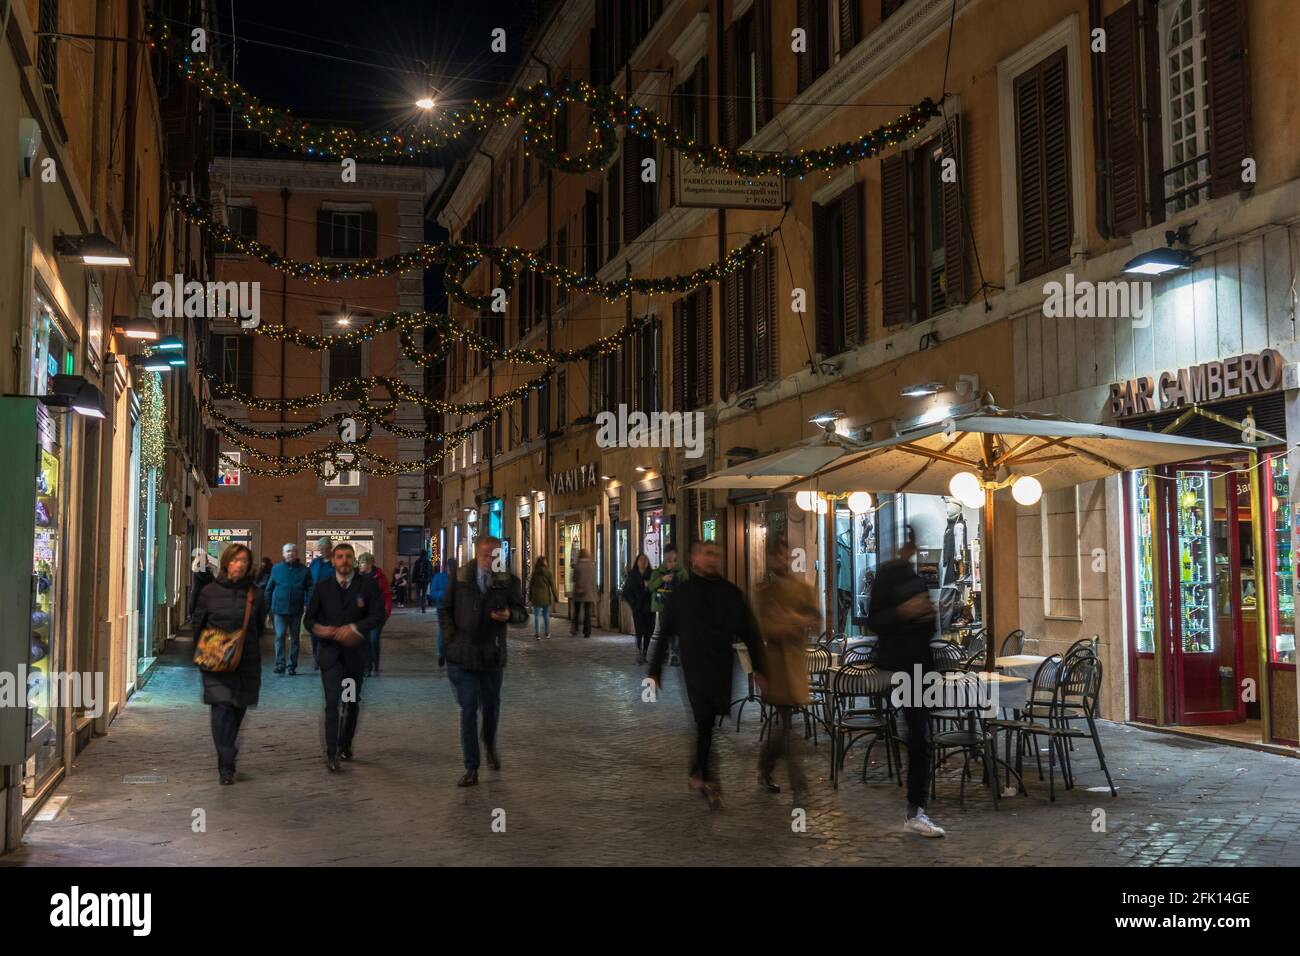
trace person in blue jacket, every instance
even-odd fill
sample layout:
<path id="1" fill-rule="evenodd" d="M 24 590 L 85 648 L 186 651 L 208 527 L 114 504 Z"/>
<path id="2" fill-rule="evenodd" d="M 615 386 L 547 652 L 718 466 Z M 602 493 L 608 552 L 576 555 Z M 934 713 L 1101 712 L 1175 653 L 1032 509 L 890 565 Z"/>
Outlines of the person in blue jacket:
<path id="1" fill-rule="evenodd" d="M 435 610 L 443 606 L 450 580 L 456 569 L 456 562 L 452 559 L 448 559 L 441 570 L 435 573 L 430 580 L 426 595 L 430 603 Z M 438 666 L 445 666 L 445 648 L 444 627 L 441 615 L 438 615 L 437 651 L 438 655 Z"/>
<path id="2" fill-rule="evenodd" d="M 323 536 L 316 541 L 316 556 L 309 565 L 310 579 L 306 601 L 310 602 L 311 590 L 318 583 L 334 574 L 331 558 L 333 543 L 329 537 Z M 318 654 L 319 640 L 315 634 L 309 632 L 312 646 L 313 670 L 319 670 Z"/>
<path id="3" fill-rule="evenodd" d="M 295 675 L 298 661 L 301 622 L 312 580 L 309 568 L 299 561 L 296 543 L 285 543 L 282 549 L 283 560 L 272 568 L 265 589 L 265 598 L 274 620 L 276 657 L 274 672 L 278 675 Z"/>

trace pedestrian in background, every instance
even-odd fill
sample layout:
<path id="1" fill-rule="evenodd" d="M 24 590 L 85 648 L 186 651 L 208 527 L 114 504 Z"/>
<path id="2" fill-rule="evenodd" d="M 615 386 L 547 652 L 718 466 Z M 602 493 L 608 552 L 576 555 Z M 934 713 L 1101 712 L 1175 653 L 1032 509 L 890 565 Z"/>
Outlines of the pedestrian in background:
<path id="1" fill-rule="evenodd" d="M 353 740 L 359 716 L 362 685 L 369 657 L 368 634 L 383 623 L 385 612 L 384 599 L 374 579 L 357 573 L 353 545 L 341 543 L 332 548 L 331 574 L 313 586 L 305 618 L 306 626 L 320 641 L 319 661 L 325 700 L 324 731 L 328 771 L 340 771 L 340 760 L 351 760 Z"/>
<path id="2" fill-rule="evenodd" d="M 376 565 L 372 553 L 364 551 L 358 559 L 360 573 L 374 580 L 384 600 L 385 611 L 384 620 L 367 635 L 370 646 L 370 658 L 367 670 L 367 676 L 378 675 L 379 671 L 380 643 L 383 628 L 392 612 L 393 595 L 382 568 Z"/>
<path id="3" fill-rule="evenodd" d="M 404 561 L 399 561 L 392 578 L 392 587 L 396 604 L 400 607 L 405 607 L 408 601 L 409 579 L 409 573 Z"/>
<path id="4" fill-rule="evenodd" d="M 583 616 L 583 638 L 591 637 L 592 622 L 592 609 L 597 596 L 595 565 L 586 549 L 580 549 L 573 568 L 573 590 L 570 596 L 571 606 L 570 612 L 571 626 L 571 636 L 577 636 L 579 615 Z"/>
<path id="5" fill-rule="evenodd" d="M 486 536 L 478 540 L 475 551 L 476 561 L 455 574 L 451 580 L 440 616 L 446 623 L 448 675 L 456 693 L 461 712 L 461 742 L 466 772 L 457 785 L 464 787 L 477 785 L 480 759 L 478 740 L 478 712 L 483 711 L 482 737 L 489 765 L 494 770 L 501 770 L 496 741 L 500 707 L 500 696 L 507 656 L 507 624 L 523 624 L 528 619 L 520 579 L 508 571 L 493 571 L 493 559 L 501 545 L 499 538 Z"/>
<path id="6" fill-rule="evenodd" d="M 543 555 L 539 555 L 535 562 L 530 578 L 528 599 L 533 608 L 535 639 L 539 641 L 544 638 L 550 639 L 550 613 L 552 605 L 558 601 L 558 594 L 547 558 Z"/>
<path id="7" fill-rule="evenodd" d="M 212 569 L 216 566 L 216 562 L 211 555 L 205 552 L 204 566 L 199 570 L 193 572 L 187 619 L 192 622 L 196 615 L 199 596 L 206 585 L 211 583 L 217 578 Z"/>
<path id="8" fill-rule="evenodd" d="M 638 554 L 632 565 L 626 571 L 622 593 L 622 597 L 630 609 L 636 642 L 638 663 L 647 663 L 655 619 L 651 606 L 651 596 L 649 588 L 649 582 L 653 572 L 648 558 L 643 552 Z"/>
<path id="9" fill-rule="evenodd" d="M 229 545 L 223 550 L 216 579 L 203 588 L 196 603 L 195 624 L 196 639 L 207 627 L 229 632 L 243 630 L 242 650 L 238 667 L 230 672 L 201 671 L 203 702 L 210 707 L 211 732 L 217 753 L 220 784 L 227 785 L 235 783 L 238 733 L 247 709 L 257 705 L 260 694 L 261 659 L 259 643 L 264 630 L 265 605 L 263 592 L 256 585 L 251 573 L 253 555 L 248 547 L 238 543 Z"/>
<path id="10" fill-rule="evenodd" d="M 791 573 L 788 541 L 776 536 L 768 538 L 766 549 L 769 578 L 755 590 L 755 613 L 764 642 L 767 686 L 762 695 L 765 703 L 776 710 L 760 752 L 758 776 L 760 787 L 774 794 L 781 790 L 771 777 L 778 760 L 784 757 L 788 767 L 791 789 L 797 794 L 806 790 L 806 782 L 798 755 L 791 748 L 791 732 L 794 710 L 811 704 L 806 649 L 809 629 L 817 626 L 821 617 L 815 591 L 804 579 Z"/>
<path id="11" fill-rule="evenodd" d="M 316 541 L 316 556 L 308 567 L 311 574 L 311 587 L 326 579 L 333 574 L 332 558 L 333 546 L 330 538 L 323 536 Z M 319 670 L 318 652 L 319 648 L 318 637 L 309 625 L 308 630 L 312 646 L 313 670 Z M 308 603 L 312 599 L 309 592 Z"/>
<path id="12" fill-rule="evenodd" d="M 936 629 L 936 611 L 929 595 L 929 585 L 914 569 L 912 561 L 917 549 L 909 527 L 907 542 L 900 548 L 897 559 L 880 564 L 872 589 L 868 625 L 879 637 L 878 663 L 882 670 L 905 673 L 910 684 L 914 684 L 914 667 L 920 665 L 924 675 L 935 670 L 929 642 Z M 902 710 L 907 728 L 908 772 L 908 808 L 903 829 L 931 838 L 945 837 L 945 831 L 930 819 L 925 810 L 932 770 L 929 710 L 922 705 L 921 686 L 912 686 L 912 698 Z"/>
<path id="13" fill-rule="evenodd" d="M 272 568 L 265 590 L 265 598 L 274 622 L 275 642 L 275 663 L 274 672 L 279 675 L 295 676 L 298 662 L 301 622 L 311 584 L 311 576 L 308 567 L 299 561 L 296 543 L 283 544 L 282 551 L 283 560 Z"/>
<path id="14" fill-rule="evenodd" d="M 678 550 L 673 544 L 664 549 L 662 565 L 653 572 L 649 585 L 652 602 L 652 609 L 656 618 L 654 637 L 658 638 L 661 632 L 663 611 L 666 603 L 674 588 L 688 578 L 687 570 L 678 568 Z M 679 652 L 675 637 L 672 641 L 672 651 L 669 666 L 679 666 Z"/>
<path id="15" fill-rule="evenodd" d="M 434 569 L 430 560 L 428 550 L 424 548 L 414 563 L 411 574 L 411 581 L 420 596 L 420 607 L 421 613 L 425 613 L 428 601 L 427 590 L 429 583 L 434 575 Z"/>
<path id="16" fill-rule="evenodd" d="M 270 580 L 270 576 L 273 565 L 272 561 L 265 556 L 261 561 L 254 579 L 254 585 L 263 591 L 264 599 L 264 607 L 269 607 L 269 601 L 265 601 L 265 589 Z M 265 623 L 268 627 L 271 622 L 268 614 Z"/>
<path id="17" fill-rule="evenodd" d="M 456 561 L 448 558 L 444 563 L 443 568 L 433 575 L 429 583 L 427 591 L 427 598 L 437 615 L 437 662 L 439 667 L 445 666 L 445 625 L 442 615 L 436 613 L 444 604 L 450 581 L 456 570 Z"/>
<path id="18" fill-rule="evenodd" d="M 754 618 L 741 590 L 722 576 L 721 550 L 715 542 L 705 541 L 694 544 L 691 555 L 692 576 L 677 586 L 664 608 L 660 640 L 656 643 L 648 674 L 656 687 L 662 687 L 662 667 L 670 639 L 679 636 L 682 671 L 695 724 L 695 749 L 689 773 L 690 787 L 704 794 L 712 810 L 722 809 L 720 786 L 709 768 L 713 728 L 719 717 L 729 714 L 732 700 L 733 642 L 744 642 L 751 658 L 755 680 L 761 690 L 766 690 L 766 669 L 762 643 Z"/>

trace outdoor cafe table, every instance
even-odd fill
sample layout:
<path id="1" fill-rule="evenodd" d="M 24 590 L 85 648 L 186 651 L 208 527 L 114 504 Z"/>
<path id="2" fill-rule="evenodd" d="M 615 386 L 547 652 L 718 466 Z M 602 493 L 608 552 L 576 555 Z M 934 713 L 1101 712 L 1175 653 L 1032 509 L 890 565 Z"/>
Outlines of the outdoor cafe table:
<path id="1" fill-rule="evenodd" d="M 999 672 L 954 671 L 944 673 L 943 678 L 946 683 L 953 684 L 974 679 L 979 682 L 978 702 L 988 699 L 997 709 L 1023 710 L 1032 684 L 1028 679 Z M 857 679 L 841 683 L 840 678 L 843 668 L 839 666 L 831 666 L 827 681 L 827 697 L 831 698 L 838 693 L 847 696 L 869 696 L 875 694 L 892 695 L 893 685 L 890 672 L 881 670 L 873 671 L 870 680 Z M 941 699 L 950 700 L 953 696 L 946 692 Z M 984 716 L 997 716 L 992 711 Z"/>
<path id="2" fill-rule="evenodd" d="M 995 658 L 996 669 L 1000 672 L 1010 676 L 1021 677 L 1027 680 L 1032 681 L 1040 665 L 1046 660 L 1045 656 L 1023 654 L 1019 655 L 1011 655 Z"/>

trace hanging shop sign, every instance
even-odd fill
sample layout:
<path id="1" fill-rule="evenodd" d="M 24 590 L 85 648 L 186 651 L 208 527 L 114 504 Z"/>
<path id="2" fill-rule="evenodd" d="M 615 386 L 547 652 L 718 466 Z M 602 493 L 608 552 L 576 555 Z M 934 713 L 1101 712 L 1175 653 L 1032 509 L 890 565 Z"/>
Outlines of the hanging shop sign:
<path id="1" fill-rule="evenodd" d="M 585 464 L 550 476 L 550 485 L 552 494 L 557 495 L 574 493 L 595 487 L 598 482 L 596 464 Z"/>
<path id="2" fill-rule="evenodd" d="M 771 175 L 743 178 L 727 171 L 700 167 L 679 154 L 677 160 L 678 204 L 688 207 L 766 209 L 781 209 L 784 205 L 784 181 L 780 176 Z"/>
<path id="3" fill-rule="evenodd" d="M 1276 350 L 1268 349 L 1257 352 L 1161 373 L 1158 379 L 1146 376 L 1111 384 L 1109 410 L 1112 417 L 1117 419 L 1273 391 L 1281 386 L 1284 360 Z"/>

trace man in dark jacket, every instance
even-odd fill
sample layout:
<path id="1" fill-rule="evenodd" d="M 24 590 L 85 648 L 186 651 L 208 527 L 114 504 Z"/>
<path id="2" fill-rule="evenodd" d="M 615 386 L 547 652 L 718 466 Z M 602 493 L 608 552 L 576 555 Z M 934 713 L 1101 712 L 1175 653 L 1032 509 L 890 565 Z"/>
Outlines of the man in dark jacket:
<path id="1" fill-rule="evenodd" d="M 309 566 L 310 579 L 307 600 L 310 601 L 310 590 L 318 583 L 325 580 L 333 575 L 332 556 L 333 545 L 330 538 L 323 536 L 317 540 L 315 547 L 316 553 Z M 319 649 L 319 639 L 308 625 L 308 630 L 312 647 L 313 669 L 319 669 L 318 653 Z"/>
<path id="2" fill-rule="evenodd" d="M 930 784 L 931 758 L 929 711 L 922 705 L 922 687 L 915 682 L 914 667 L 919 664 L 923 673 L 934 669 L 930 641 L 935 632 L 936 614 L 926 581 L 917 574 L 912 563 L 917 547 L 910 539 L 900 550 L 898 558 L 880 565 L 871 593 L 868 625 L 879 637 L 879 664 L 882 669 L 904 673 L 910 688 L 909 703 L 916 705 L 902 707 L 907 726 L 908 758 L 908 809 L 904 829 L 929 837 L 944 837 L 944 831 L 930 820 L 924 809 Z"/>
<path id="3" fill-rule="evenodd" d="M 648 676 L 660 687 L 664 660 L 673 638 L 678 638 L 682 670 L 696 727 L 695 757 L 690 770 L 690 785 L 704 794 L 712 809 L 721 809 L 720 788 L 708 770 L 713 729 L 718 717 L 729 713 L 732 700 L 733 643 L 739 640 L 746 645 L 753 665 L 756 683 L 762 690 L 766 687 L 764 650 L 752 612 L 739 588 L 721 576 L 721 552 L 715 541 L 697 542 L 691 551 L 691 576 L 677 585 L 670 600 L 665 603 L 660 638 L 655 645 Z"/>
<path id="4" fill-rule="evenodd" d="M 368 634 L 384 622 L 385 602 L 374 579 L 356 573 L 356 558 L 351 544 L 342 543 L 332 549 L 333 574 L 313 586 L 304 624 L 319 641 L 319 662 L 325 697 L 325 734 L 328 771 L 340 770 L 339 760 L 352 760 L 352 743 L 358 718 L 361 684 L 369 662 Z"/>
<path id="5" fill-rule="evenodd" d="M 429 600 L 427 593 L 427 589 L 434 573 L 428 550 L 424 549 L 420 551 L 420 556 L 414 561 L 411 573 L 411 582 L 419 596 L 419 600 L 421 613 L 425 613 Z"/>
<path id="6" fill-rule="evenodd" d="M 486 535 L 476 543 L 476 561 L 457 571 L 450 582 L 439 614 L 445 633 L 445 651 L 448 675 L 456 693 L 461 712 L 461 740 L 466 772 L 457 785 L 475 786 L 480 760 L 478 741 L 478 710 L 483 709 L 483 738 L 489 764 L 494 771 L 501 768 L 495 745 L 504 668 L 506 664 L 508 624 L 524 624 L 528 618 L 520 580 L 508 571 L 494 569 L 494 560 L 500 556 L 500 539 Z"/>

